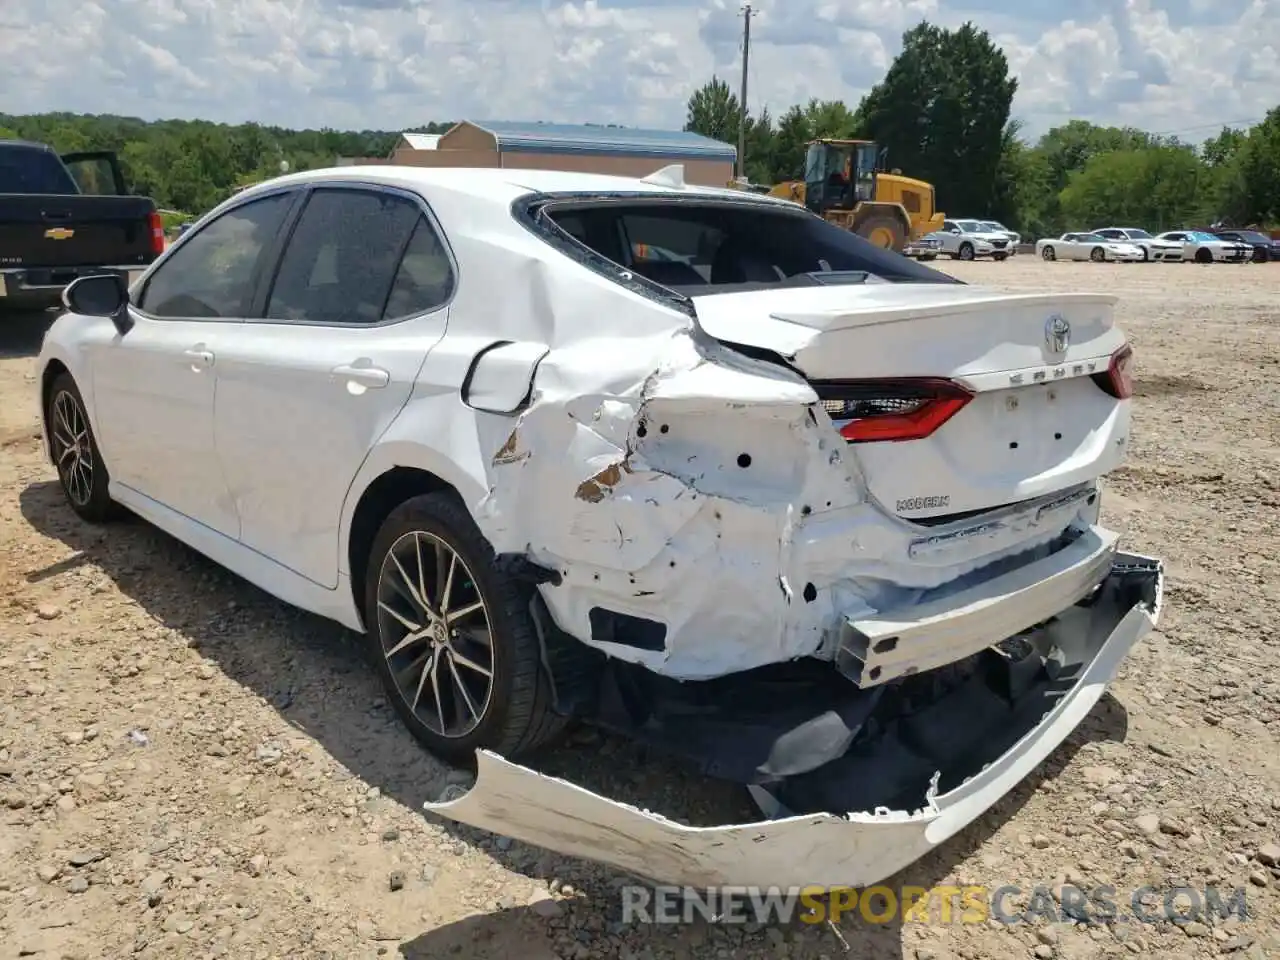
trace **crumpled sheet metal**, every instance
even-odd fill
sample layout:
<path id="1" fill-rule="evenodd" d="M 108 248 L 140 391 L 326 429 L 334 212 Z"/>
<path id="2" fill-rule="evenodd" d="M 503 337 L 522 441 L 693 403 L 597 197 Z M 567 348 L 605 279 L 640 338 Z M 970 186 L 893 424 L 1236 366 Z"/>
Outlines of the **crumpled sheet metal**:
<path id="1" fill-rule="evenodd" d="M 944 795 L 931 789 L 921 810 L 790 816 L 741 825 L 694 828 L 604 797 L 566 781 L 544 775 L 486 751 L 479 753 L 477 782 L 465 796 L 449 802 L 423 804 L 426 811 L 563 854 L 596 861 L 655 882 L 703 887 L 711 885 L 799 888 L 811 886 L 865 886 L 883 881 L 968 825 L 1032 772 L 1079 724 L 1100 699 L 1127 652 L 1159 621 L 1162 575 L 1157 581 L 1154 609 L 1134 605 L 1115 625 L 1075 684 L 1030 732 L 994 763 Z"/>
<path id="2" fill-rule="evenodd" d="M 533 403 L 516 417 L 488 417 L 493 455 L 486 466 L 488 494 L 475 510 L 477 522 L 499 553 L 516 552 L 561 573 L 562 583 L 542 593 L 560 628 L 589 642 L 588 612 L 594 605 L 667 623 L 668 648 L 660 653 L 619 646 L 607 652 L 681 679 L 716 676 L 817 652 L 836 621 L 836 603 L 827 591 L 816 604 L 797 601 L 805 583 L 790 583 L 790 551 L 802 503 L 822 512 L 858 505 L 862 486 L 841 453 L 837 435 L 807 382 L 779 366 L 743 357 L 714 342 L 703 341 L 692 327 L 626 341 L 584 341 L 546 353 L 537 370 Z M 618 365 L 633 372 L 630 383 L 618 383 Z M 739 600 L 723 605 L 717 598 L 732 595 Z"/>

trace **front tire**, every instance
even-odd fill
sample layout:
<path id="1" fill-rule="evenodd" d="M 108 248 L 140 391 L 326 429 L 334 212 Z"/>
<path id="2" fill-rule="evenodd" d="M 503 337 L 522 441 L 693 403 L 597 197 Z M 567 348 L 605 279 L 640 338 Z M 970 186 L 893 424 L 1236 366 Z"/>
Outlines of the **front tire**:
<path id="1" fill-rule="evenodd" d="M 1100 247 L 1094 247 L 1090 253 L 1090 259 L 1094 262 L 1105 262 L 1105 251 Z"/>
<path id="2" fill-rule="evenodd" d="M 390 701 L 410 732 L 433 754 L 452 765 L 469 763 L 478 749 L 489 749 L 509 759 L 531 752 L 561 730 L 564 721 L 552 711 L 550 687 L 541 665 L 540 646 L 530 611 L 531 590 L 498 572 L 493 551 L 455 494 L 434 493 L 412 498 L 392 511 L 374 539 L 365 582 L 365 621 L 371 655 Z"/>
<path id="3" fill-rule="evenodd" d="M 48 393 L 45 410 L 45 425 L 48 435 L 49 449 L 64 496 L 77 515 L 90 523 L 102 523 L 118 517 L 122 511 L 108 494 L 110 478 L 96 441 L 82 396 L 73 378 L 66 372 L 55 377 Z"/>
<path id="4" fill-rule="evenodd" d="M 1047 246 L 1043 248 L 1041 255 L 1043 260 L 1048 261 L 1054 261 L 1056 257 L 1055 249 L 1051 246 Z"/>

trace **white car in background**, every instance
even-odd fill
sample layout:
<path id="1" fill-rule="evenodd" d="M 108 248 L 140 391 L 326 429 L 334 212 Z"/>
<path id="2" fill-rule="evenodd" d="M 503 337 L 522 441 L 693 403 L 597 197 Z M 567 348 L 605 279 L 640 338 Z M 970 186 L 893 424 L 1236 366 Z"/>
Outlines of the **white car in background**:
<path id="1" fill-rule="evenodd" d="M 1003 234 L 1009 239 L 1010 243 L 1008 249 L 1010 256 L 1016 255 L 1017 251 L 1016 247 L 1022 243 L 1022 239 L 1021 234 L 1006 227 L 1002 224 L 996 221 L 981 221 L 981 226 L 992 233 Z"/>
<path id="2" fill-rule="evenodd" d="M 1244 263 L 1252 261 L 1254 251 L 1251 245 L 1242 242 L 1225 240 L 1208 233 L 1196 231 L 1168 231 L 1158 235 L 1155 239 L 1181 245 L 1182 260 L 1204 264 L 1216 262 Z"/>
<path id="3" fill-rule="evenodd" d="M 1141 228 L 1107 227 L 1092 232 L 1097 235 L 1113 241 L 1130 243 L 1140 248 L 1144 253 L 1144 262 L 1181 262 L 1183 252 L 1183 244 L 1179 242 L 1159 240 Z"/>
<path id="4" fill-rule="evenodd" d="M 667 883 L 864 887 L 891 875 L 962 829 L 1022 781 L 1092 710 L 1130 648 L 1156 624 L 1163 594 L 1161 562 L 1120 551 L 1118 535 L 1100 524 L 1101 478 L 1121 465 L 1131 444 L 1132 350 L 1113 316 L 1115 297 L 1093 294 L 1005 293 L 966 284 L 868 242 L 790 202 L 686 184 L 667 170 L 644 179 L 534 170 L 457 170 L 385 166 L 313 170 L 254 185 L 206 215 L 127 290 L 116 276 L 75 281 L 36 361 L 44 441 L 71 510 L 95 523 L 125 507 L 282 600 L 362 632 L 389 699 L 412 734 L 445 761 L 477 764 L 476 784 L 462 796 L 424 805 L 460 822 Z M 763 812 L 753 822 L 710 829 L 680 824 L 520 765 L 572 718 L 602 725 L 742 786 Z"/>
<path id="5" fill-rule="evenodd" d="M 1011 243 L 1006 233 L 987 229 L 981 221 L 966 219 L 944 220 L 943 228 L 929 235 L 938 238 L 942 252 L 954 259 L 971 260 L 980 257 L 989 257 L 998 261 L 1004 260 L 1010 255 Z"/>
<path id="6" fill-rule="evenodd" d="M 1042 239 L 1036 242 L 1036 253 L 1046 261 L 1063 260 L 1106 262 L 1141 262 L 1144 258 L 1144 251 L 1133 243 L 1111 240 L 1094 233 L 1066 233 L 1055 239 Z"/>

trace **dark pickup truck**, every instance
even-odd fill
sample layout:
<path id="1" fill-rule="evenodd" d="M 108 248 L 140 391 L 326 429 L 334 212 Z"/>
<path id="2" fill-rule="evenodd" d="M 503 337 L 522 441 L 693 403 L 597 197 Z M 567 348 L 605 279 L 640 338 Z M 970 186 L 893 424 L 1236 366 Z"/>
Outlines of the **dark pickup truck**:
<path id="1" fill-rule="evenodd" d="M 115 153 L 89 152 L 60 156 L 46 144 L 0 139 L 0 309 L 40 309 L 61 304 L 61 290 L 76 277 L 109 273 L 127 274 L 144 269 L 165 249 L 163 226 L 153 199 L 128 195 Z"/>

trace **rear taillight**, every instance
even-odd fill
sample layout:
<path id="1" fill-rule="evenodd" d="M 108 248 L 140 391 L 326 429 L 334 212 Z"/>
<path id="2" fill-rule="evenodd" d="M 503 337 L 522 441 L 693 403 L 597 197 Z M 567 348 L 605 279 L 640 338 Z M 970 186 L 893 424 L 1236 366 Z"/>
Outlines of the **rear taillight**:
<path id="1" fill-rule="evenodd" d="M 1133 395 L 1134 389 L 1132 370 L 1134 353 L 1131 345 L 1126 343 L 1113 353 L 1106 372 L 1093 375 L 1093 379 L 1105 392 L 1118 399 L 1128 399 Z"/>
<path id="2" fill-rule="evenodd" d="M 164 228 L 162 219 L 159 213 L 155 211 L 151 211 L 149 215 L 150 244 L 151 252 L 157 255 L 163 253 L 165 246 Z"/>
<path id="3" fill-rule="evenodd" d="M 823 406 L 842 436 L 850 442 L 903 441 L 921 439 L 932 435 L 972 399 L 972 393 L 950 380 L 926 378 L 910 379 L 826 381 L 813 384 Z"/>

